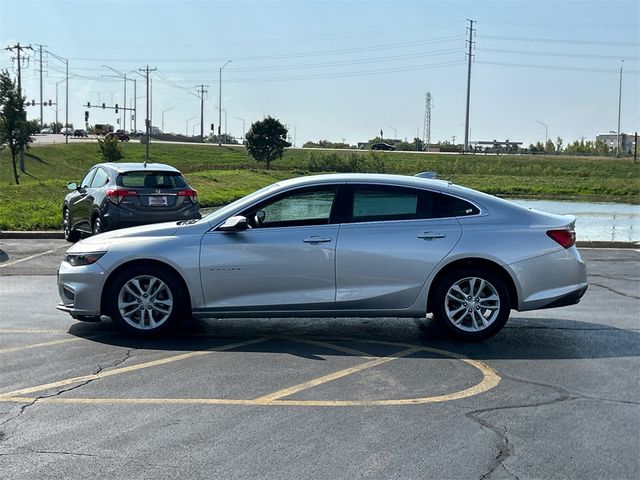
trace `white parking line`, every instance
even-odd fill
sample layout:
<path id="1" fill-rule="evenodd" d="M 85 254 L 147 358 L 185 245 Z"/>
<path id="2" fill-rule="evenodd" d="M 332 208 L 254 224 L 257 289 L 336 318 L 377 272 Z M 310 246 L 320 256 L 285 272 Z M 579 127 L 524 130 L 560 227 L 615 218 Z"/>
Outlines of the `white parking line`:
<path id="1" fill-rule="evenodd" d="M 6 263 L 0 265 L 0 268 L 4 268 L 10 266 L 42 256 L 52 253 L 63 248 L 68 248 L 67 244 L 59 247 L 40 253 Z"/>

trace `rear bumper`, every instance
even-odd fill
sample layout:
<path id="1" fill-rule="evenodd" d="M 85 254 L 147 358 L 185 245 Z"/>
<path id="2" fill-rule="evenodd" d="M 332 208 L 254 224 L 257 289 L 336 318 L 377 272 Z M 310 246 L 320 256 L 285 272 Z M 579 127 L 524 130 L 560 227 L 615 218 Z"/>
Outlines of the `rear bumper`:
<path id="1" fill-rule="evenodd" d="M 568 249 L 564 249 L 509 265 L 517 280 L 516 285 L 518 292 L 518 305 L 513 307 L 520 311 L 557 307 L 571 305 L 579 302 L 588 288 L 586 265 L 582 260 L 577 248 L 573 247 Z"/>
<path id="2" fill-rule="evenodd" d="M 150 224 L 177 221 L 188 220 L 201 217 L 198 204 L 175 210 L 151 211 L 140 211 L 129 208 L 116 207 L 112 206 L 109 209 L 103 216 L 107 230 L 113 230 Z"/>
<path id="3" fill-rule="evenodd" d="M 561 297 L 542 307 L 543 309 L 560 307 L 574 305 L 578 303 L 584 295 L 588 288 L 588 284 L 580 288 L 569 293 Z"/>

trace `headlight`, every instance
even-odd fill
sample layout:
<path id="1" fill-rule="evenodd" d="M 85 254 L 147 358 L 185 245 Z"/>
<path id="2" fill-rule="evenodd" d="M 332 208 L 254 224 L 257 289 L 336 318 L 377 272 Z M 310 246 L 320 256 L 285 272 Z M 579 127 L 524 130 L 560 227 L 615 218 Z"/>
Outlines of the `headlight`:
<path id="1" fill-rule="evenodd" d="M 66 262 L 73 266 L 83 266 L 90 265 L 94 263 L 102 257 L 106 252 L 93 252 L 95 253 L 73 254 L 67 254 L 65 258 Z"/>

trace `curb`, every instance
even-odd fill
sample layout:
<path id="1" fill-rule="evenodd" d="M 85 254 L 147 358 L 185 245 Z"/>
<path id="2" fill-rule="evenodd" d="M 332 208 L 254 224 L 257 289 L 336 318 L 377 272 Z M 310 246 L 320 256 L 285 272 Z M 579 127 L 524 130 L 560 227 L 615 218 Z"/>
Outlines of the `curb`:
<path id="1" fill-rule="evenodd" d="M 62 231 L 0 231 L 0 239 L 64 239 L 64 235 Z M 606 248 L 629 249 L 640 249 L 640 242 L 626 242 L 604 241 L 578 241 L 576 245 L 579 248 Z"/>

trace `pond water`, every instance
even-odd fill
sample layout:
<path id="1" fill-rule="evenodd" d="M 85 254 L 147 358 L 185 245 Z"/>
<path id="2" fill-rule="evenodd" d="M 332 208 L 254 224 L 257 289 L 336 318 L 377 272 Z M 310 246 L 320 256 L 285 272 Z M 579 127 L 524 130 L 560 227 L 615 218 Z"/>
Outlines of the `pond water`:
<path id="1" fill-rule="evenodd" d="M 623 242 L 640 241 L 640 205 L 635 205 L 615 203 L 600 203 L 520 199 L 508 199 L 523 206 L 558 214 L 570 214 L 576 216 L 576 234 L 578 241 L 618 241 Z"/>

